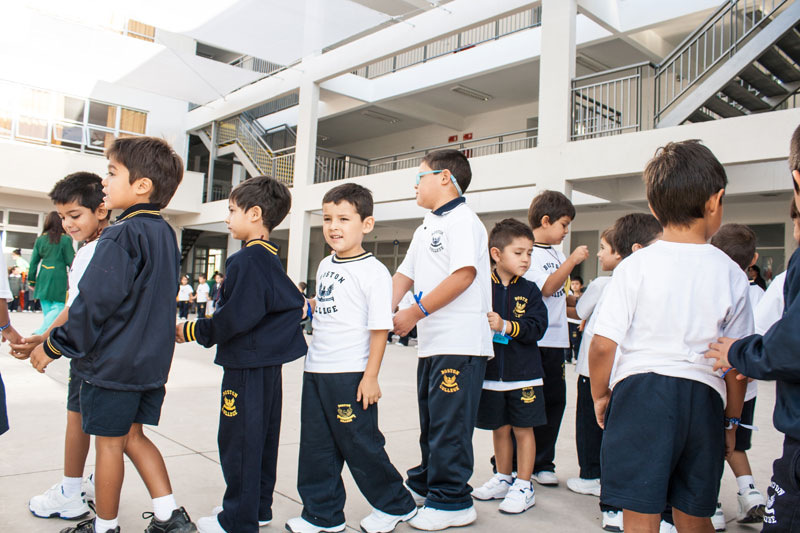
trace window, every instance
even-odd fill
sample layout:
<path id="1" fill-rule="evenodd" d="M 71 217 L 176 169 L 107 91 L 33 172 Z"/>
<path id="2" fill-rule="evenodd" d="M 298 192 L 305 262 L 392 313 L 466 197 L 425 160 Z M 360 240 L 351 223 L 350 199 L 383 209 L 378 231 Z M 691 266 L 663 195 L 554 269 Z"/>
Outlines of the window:
<path id="1" fill-rule="evenodd" d="M 5 247 L 13 249 L 19 248 L 24 249 L 32 249 L 38 236 L 38 233 L 30 233 L 14 231 L 6 231 L 6 238 Z"/>
<path id="2" fill-rule="evenodd" d="M 146 120 L 147 114 L 142 112 L 124 108 L 121 108 L 121 113 L 119 129 L 122 131 L 143 134 L 145 133 Z"/>
<path id="3" fill-rule="evenodd" d="M 784 238 L 785 224 L 764 224 L 760 225 L 748 225 L 756 233 L 757 241 L 757 246 L 756 250 L 759 256 L 757 263 L 761 271 L 761 275 L 769 284 L 776 274 L 778 274 L 784 270 L 785 253 L 784 244 Z"/>
<path id="4" fill-rule="evenodd" d="M 89 124 L 100 126 L 113 129 L 116 127 L 116 115 L 117 107 L 102 103 L 91 101 L 89 109 Z"/>
<path id="5" fill-rule="evenodd" d="M 85 100 L 80 99 L 68 96 L 56 95 L 57 117 L 69 121 L 83 123 L 84 121 Z"/>
<path id="6" fill-rule="evenodd" d="M 9 211 L 8 224 L 11 225 L 30 226 L 33 227 L 38 228 L 39 222 L 39 215 L 36 213 L 28 213 L 12 211 Z"/>

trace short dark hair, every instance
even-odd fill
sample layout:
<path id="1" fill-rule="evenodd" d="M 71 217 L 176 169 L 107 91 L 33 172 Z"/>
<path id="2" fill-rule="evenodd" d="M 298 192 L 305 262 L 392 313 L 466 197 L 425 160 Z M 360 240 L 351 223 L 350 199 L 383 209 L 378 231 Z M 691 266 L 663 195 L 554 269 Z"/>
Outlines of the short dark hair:
<path id="1" fill-rule="evenodd" d="M 793 133 L 790 143 L 789 161 L 790 171 L 800 171 L 800 126 L 798 126 Z M 796 193 L 800 194 L 800 188 L 792 175 L 793 186 Z"/>
<path id="2" fill-rule="evenodd" d="M 578 275 L 570 278 L 571 281 L 578 281 L 583 287 L 584 281 L 582 277 Z"/>
<path id="3" fill-rule="evenodd" d="M 109 159 L 112 157 L 126 167 L 129 173 L 130 184 L 138 179 L 146 177 L 152 181 L 153 187 L 150 197 L 150 202 L 158 205 L 161 209 L 165 208 L 175 193 L 182 180 L 184 171 L 182 159 L 165 140 L 154 137 L 137 136 L 131 137 L 117 138 L 107 150 L 106 155 Z"/>
<path id="4" fill-rule="evenodd" d="M 733 260 L 742 270 L 746 270 L 751 264 L 756 252 L 757 240 L 755 232 L 749 227 L 743 224 L 729 223 L 721 226 L 717 232 L 711 238 L 710 243 L 721 250 Z"/>
<path id="5" fill-rule="evenodd" d="M 199 274 L 198 275 L 198 279 L 200 278 L 207 279 L 207 276 L 205 274 L 201 273 Z"/>
<path id="6" fill-rule="evenodd" d="M 104 197 L 102 180 L 98 175 L 88 172 L 75 172 L 58 181 L 50 192 L 49 196 L 53 203 L 59 205 L 63 205 L 74 202 L 94 212 L 103 203 Z"/>
<path id="7" fill-rule="evenodd" d="M 791 202 L 790 211 L 790 217 L 792 220 L 800 218 L 800 213 L 797 208 L 796 202 L 792 198 Z"/>
<path id="8" fill-rule="evenodd" d="M 575 219 L 576 213 L 575 207 L 569 199 L 561 192 L 549 190 L 545 190 L 538 194 L 532 201 L 528 211 L 528 219 L 531 227 L 535 229 L 542 226 L 541 221 L 544 216 L 548 216 L 550 224 L 553 224 L 562 217 L 566 216 L 573 220 Z"/>
<path id="9" fill-rule="evenodd" d="M 365 187 L 354 183 L 347 183 L 335 187 L 327 191 L 322 200 L 322 204 L 331 203 L 337 205 L 344 201 L 352 204 L 362 221 L 366 218 L 373 215 L 373 199 L 371 191 Z"/>
<path id="10" fill-rule="evenodd" d="M 697 140 L 688 140 L 680 142 L 669 143 L 657 150 L 655 155 L 648 163 L 644 171 L 647 199 L 655 215 L 663 226 L 672 225 L 687 226 L 697 219 L 703 218 L 705 213 L 705 205 L 709 198 L 727 185 L 727 178 L 724 168 L 709 149 Z"/>
<path id="11" fill-rule="evenodd" d="M 488 241 L 489 245 L 489 249 L 496 248 L 502 252 L 515 238 L 522 237 L 526 238 L 533 242 L 534 240 L 533 234 L 529 226 L 513 218 L 507 218 L 495 224 L 490 233 Z"/>
<path id="12" fill-rule="evenodd" d="M 445 149 L 428 153 L 421 161 L 433 170 L 442 170 L 447 169 L 455 178 L 461 190 L 462 194 L 466 192 L 471 182 L 472 173 L 470 164 L 465 154 L 457 150 L 451 149 Z"/>
<path id="13" fill-rule="evenodd" d="M 614 226 L 606 228 L 601 234 L 600 238 L 606 241 L 606 242 L 610 247 L 612 251 L 617 252 L 614 248 L 613 240 Z"/>
<path id="14" fill-rule="evenodd" d="M 263 225 L 271 232 L 286 216 L 290 210 L 292 201 L 290 192 L 287 186 L 274 178 L 267 176 L 258 176 L 247 180 L 236 186 L 231 192 L 229 200 L 244 211 L 257 206 L 261 209 Z"/>
<path id="15" fill-rule="evenodd" d="M 612 227 L 611 236 L 611 245 L 614 251 L 624 259 L 633 253 L 633 245 L 638 244 L 646 246 L 653 242 L 663 230 L 663 229 L 657 218 L 650 214 L 638 213 L 631 213 L 623 216 L 616 220 Z"/>

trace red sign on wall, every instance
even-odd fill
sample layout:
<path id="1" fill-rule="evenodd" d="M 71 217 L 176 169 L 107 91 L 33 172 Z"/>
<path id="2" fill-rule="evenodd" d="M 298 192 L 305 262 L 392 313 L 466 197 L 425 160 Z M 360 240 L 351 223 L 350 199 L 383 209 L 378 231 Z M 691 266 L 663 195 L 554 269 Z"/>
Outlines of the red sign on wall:
<path id="1" fill-rule="evenodd" d="M 473 133 L 465 133 L 463 136 L 463 140 L 465 141 L 472 140 L 473 138 Z"/>
<path id="2" fill-rule="evenodd" d="M 448 143 L 453 143 L 458 141 L 458 136 L 456 135 L 452 135 L 448 137 Z"/>

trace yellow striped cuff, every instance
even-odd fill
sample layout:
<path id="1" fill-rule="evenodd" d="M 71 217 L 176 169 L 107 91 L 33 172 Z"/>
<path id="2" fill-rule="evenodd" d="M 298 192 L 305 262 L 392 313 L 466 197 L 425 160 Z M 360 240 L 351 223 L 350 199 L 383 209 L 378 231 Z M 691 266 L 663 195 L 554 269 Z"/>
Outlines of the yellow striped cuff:
<path id="1" fill-rule="evenodd" d="M 196 325 L 196 321 L 189 321 L 184 324 L 184 337 L 187 342 L 191 342 L 196 341 L 195 329 Z"/>
<path id="2" fill-rule="evenodd" d="M 518 336 L 519 332 L 519 326 L 518 322 L 514 321 L 511 321 L 512 331 L 511 329 L 510 336 L 513 338 Z"/>

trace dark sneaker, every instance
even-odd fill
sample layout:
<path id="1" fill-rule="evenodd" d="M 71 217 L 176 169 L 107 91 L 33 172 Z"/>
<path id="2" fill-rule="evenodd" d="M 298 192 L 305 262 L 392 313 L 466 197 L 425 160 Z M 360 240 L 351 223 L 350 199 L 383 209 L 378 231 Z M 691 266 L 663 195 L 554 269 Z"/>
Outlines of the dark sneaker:
<path id="1" fill-rule="evenodd" d="M 151 517 L 151 521 L 144 533 L 193 533 L 197 532 L 196 526 L 191 520 L 188 514 L 182 506 L 178 509 L 174 510 L 170 518 L 165 521 L 160 521 L 156 519 L 153 513 L 149 512 L 142 513 L 142 517 L 146 519 Z"/>
<path id="2" fill-rule="evenodd" d="M 78 523 L 75 527 L 71 527 L 67 528 L 61 530 L 60 533 L 96 533 L 94 526 L 94 519 L 90 519 Z M 120 528 L 119 526 L 112 530 L 110 529 L 103 533 L 120 533 Z"/>

